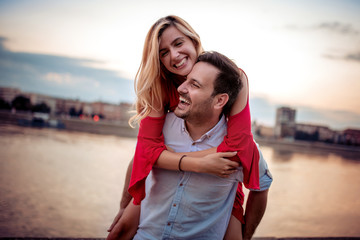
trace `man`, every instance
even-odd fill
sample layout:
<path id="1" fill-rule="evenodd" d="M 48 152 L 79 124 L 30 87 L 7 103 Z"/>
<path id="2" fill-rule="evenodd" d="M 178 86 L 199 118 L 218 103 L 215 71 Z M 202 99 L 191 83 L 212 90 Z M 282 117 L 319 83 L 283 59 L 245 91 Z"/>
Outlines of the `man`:
<path id="1" fill-rule="evenodd" d="M 154 167 L 146 181 L 146 197 L 141 204 L 141 213 L 139 227 L 134 239 L 223 239 L 230 218 L 238 181 L 242 181 L 242 171 L 238 171 L 225 178 L 220 178 L 213 175 L 200 173 L 172 171 Z M 168 113 L 163 130 L 166 144 L 178 152 L 185 152 L 202 150 L 219 145 L 226 133 L 226 120 L 222 114 L 225 109 L 230 109 L 231 105 L 235 100 L 241 84 L 239 72 L 234 64 L 223 55 L 216 53 L 205 53 L 199 57 L 199 61 L 194 67 L 187 79 L 178 89 L 180 96 L 180 102 L 174 113 Z M 228 84 L 227 92 L 216 92 L 214 88 L 216 84 Z M 183 156 L 179 162 L 179 169 L 186 169 L 187 157 Z M 235 77 L 229 76 L 226 82 L 218 77 L 222 74 L 230 75 L 235 72 Z M 263 193 L 267 194 L 267 189 Z"/>

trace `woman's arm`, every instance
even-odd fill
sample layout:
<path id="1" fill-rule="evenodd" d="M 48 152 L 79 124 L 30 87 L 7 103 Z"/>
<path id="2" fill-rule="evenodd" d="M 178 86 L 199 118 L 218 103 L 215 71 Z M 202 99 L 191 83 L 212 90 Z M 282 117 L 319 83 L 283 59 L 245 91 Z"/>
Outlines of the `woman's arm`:
<path id="1" fill-rule="evenodd" d="M 247 188 L 259 189 L 259 173 L 258 166 L 259 154 L 256 145 L 253 140 L 253 136 L 251 132 L 251 122 L 248 91 L 248 80 L 246 74 L 240 69 L 240 76 L 242 83 L 242 87 L 234 104 L 231 109 L 230 115 L 228 118 L 228 125 L 227 134 L 224 138 L 223 142 L 218 146 L 217 151 L 222 152 L 236 151 L 238 153 L 231 160 L 239 162 L 243 168 L 244 177 L 243 182 Z"/>
<path id="2" fill-rule="evenodd" d="M 240 78 L 242 82 L 242 87 L 238 94 L 237 98 L 232 107 L 231 106 L 230 116 L 236 115 L 237 114 L 241 112 L 246 107 L 248 99 L 248 91 L 249 93 L 248 80 L 246 75 L 241 69 L 240 72 Z"/>

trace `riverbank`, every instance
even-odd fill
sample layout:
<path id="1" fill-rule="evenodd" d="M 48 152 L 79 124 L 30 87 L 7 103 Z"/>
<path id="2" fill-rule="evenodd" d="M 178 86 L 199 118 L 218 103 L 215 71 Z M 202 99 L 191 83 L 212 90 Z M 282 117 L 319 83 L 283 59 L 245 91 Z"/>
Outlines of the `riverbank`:
<path id="1" fill-rule="evenodd" d="M 131 128 L 127 122 L 113 121 L 102 120 L 96 121 L 89 119 L 72 118 L 67 116 L 65 117 L 53 117 L 51 116 L 40 118 L 36 116 L 31 113 L 25 112 L 20 112 L 12 113 L 8 111 L 0 111 L 0 124 L 10 124 L 23 126 L 28 127 L 36 127 L 40 128 L 45 127 L 60 129 L 71 131 L 85 132 L 90 133 L 108 135 L 114 135 L 122 137 L 126 137 L 137 138 L 138 128 Z"/>
<path id="2" fill-rule="evenodd" d="M 12 113 L 8 111 L 0 111 L 0 123 L 20 125 L 29 127 L 33 126 L 38 127 L 49 127 L 73 131 L 107 135 L 114 135 L 124 137 L 137 138 L 138 128 L 131 128 L 127 122 L 119 122 L 103 120 L 95 121 L 87 119 L 86 121 L 78 118 L 62 117 L 51 117 L 42 124 L 38 122 L 34 122 L 34 116 L 30 113 L 22 113 L 20 112 Z M 277 149 L 286 151 L 290 148 L 301 151 L 314 151 L 312 150 L 329 152 L 350 154 L 352 158 L 358 158 L 360 161 L 360 147 L 326 143 L 294 140 L 288 140 L 269 138 L 263 138 L 255 136 L 255 140 L 261 145 L 263 145 L 277 148 Z"/>
<path id="3" fill-rule="evenodd" d="M 314 151 L 327 152 L 337 153 L 349 155 L 351 158 L 360 160 L 360 147 L 335 144 L 326 143 L 320 142 L 315 142 L 295 140 L 287 140 L 279 139 L 263 138 L 255 137 L 256 142 L 262 146 L 267 146 L 272 147 L 280 151 L 287 151 L 291 150 L 310 152 Z"/>
<path id="4" fill-rule="evenodd" d="M 251 239 L 256 240 L 360 240 L 360 237 L 317 237 L 297 238 L 283 238 L 265 237 L 256 237 Z M 105 238 L 0 238 L 0 239 L 9 240 L 105 240 Z"/>

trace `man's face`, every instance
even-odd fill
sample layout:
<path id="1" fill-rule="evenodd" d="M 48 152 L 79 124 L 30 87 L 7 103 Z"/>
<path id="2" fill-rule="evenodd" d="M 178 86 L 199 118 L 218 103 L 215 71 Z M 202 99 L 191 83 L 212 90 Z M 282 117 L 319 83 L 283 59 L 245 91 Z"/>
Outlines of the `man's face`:
<path id="1" fill-rule="evenodd" d="M 180 96 L 180 100 L 178 105 L 174 112 L 176 116 L 184 119 L 189 122 L 200 123 L 209 120 L 214 113 L 213 105 L 214 103 L 214 98 L 212 95 L 214 88 L 214 82 L 219 72 L 217 68 L 212 65 L 205 62 L 199 62 L 194 65 L 192 70 L 187 77 L 187 80 L 178 87 L 178 91 Z"/>

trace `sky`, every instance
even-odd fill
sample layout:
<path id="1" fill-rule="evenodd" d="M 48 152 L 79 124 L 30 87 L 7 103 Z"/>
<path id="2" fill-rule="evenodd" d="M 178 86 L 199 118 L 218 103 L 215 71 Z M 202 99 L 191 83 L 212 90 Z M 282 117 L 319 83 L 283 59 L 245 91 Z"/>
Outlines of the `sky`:
<path id="1" fill-rule="evenodd" d="M 214 50 L 222 53 L 235 61 L 248 75 L 250 87 L 250 100 L 252 119 L 269 126 L 274 124 L 276 107 L 287 106 L 297 110 L 296 117 L 297 122 L 325 125 L 338 130 L 350 127 L 360 129 L 360 1 L 350 0 L 255 0 L 251 1 L 239 0 L 228 0 L 216 1 L 210 0 L 184 1 L 156 0 L 151 1 L 141 0 L 134 1 L 66 0 L 61 1 L 45 0 L 0 0 L 0 87 L 17 87 L 24 91 L 36 92 L 59 97 L 79 99 L 85 101 L 101 101 L 114 103 L 135 101 L 133 81 L 140 63 L 145 36 L 153 23 L 160 18 L 170 14 L 178 15 L 187 21 L 200 36 L 205 50 Z"/>

